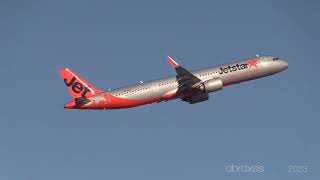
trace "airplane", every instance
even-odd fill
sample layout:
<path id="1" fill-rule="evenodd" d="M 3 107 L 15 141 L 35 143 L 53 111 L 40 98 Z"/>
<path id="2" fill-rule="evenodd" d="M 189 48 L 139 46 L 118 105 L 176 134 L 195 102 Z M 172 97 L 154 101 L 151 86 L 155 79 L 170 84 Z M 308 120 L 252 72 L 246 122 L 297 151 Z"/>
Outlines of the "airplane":
<path id="1" fill-rule="evenodd" d="M 146 82 L 139 81 L 140 83 L 111 90 L 103 91 L 95 87 L 68 68 L 64 68 L 60 69 L 60 75 L 64 81 L 73 99 L 65 104 L 63 108 L 72 109 L 99 109 L 103 110 L 129 108 L 157 102 L 167 101 L 175 99 L 180 99 L 191 104 L 199 103 L 209 99 L 209 93 L 221 90 L 227 86 L 275 74 L 288 68 L 288 63 L 284 60 L 274 56 L 258 56 L 231 63 L 203 69 L 195 71 L 190 71 L 181 66 L 173 59 L 169 56 L 166 57 L 168 62 L 176 71 L 176 75 Z"/>

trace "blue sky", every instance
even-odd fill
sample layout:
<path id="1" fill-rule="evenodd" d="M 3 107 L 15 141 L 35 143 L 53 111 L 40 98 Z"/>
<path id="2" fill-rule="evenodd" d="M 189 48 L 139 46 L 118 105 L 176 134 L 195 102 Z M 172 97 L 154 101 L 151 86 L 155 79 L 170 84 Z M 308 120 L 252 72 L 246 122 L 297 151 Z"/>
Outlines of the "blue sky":
<path id="1" fill-rule="evenodd" d="M 0 179 L 17 180 L 33 180 L 140 179 L 185 179 L 263 179 L 267 178 L 298 179 L 319 179 L 319 89 L 319 37 L 320 25 L 318 21 L 320 5 L 318 1 L 278 1 L 274 0 L 230 1 L 174 1 L 170 0 L 154 1 L 101 1 L 97 0 L 43 1 L 0 1 L 0 73 L 2 97 L 0 123 Z M 178 100 L 130 109 L 107 111 L 80 111 L 63 109 L 63 104 L 71 98 L 57 72 L 62 67 L 70 67 L 100 89 L 114 88 L 144 80 L 154 79 L 175 73 L 166 61 L 165 56 L 170 55 L 189 70 L 215 65 L 257 55 L 276 55 L 289 61 L 289 69 L 273 76 L 229 87 L 210 95 L 210 100 L 202 103 L 191 105 Z M 262 173 L 226 173 L 225 167 L 230 164 L 241 165 L 261 165 L 266 170 Z M 308 173 L 287 173 L 289 165 L 308 166 Z"/>

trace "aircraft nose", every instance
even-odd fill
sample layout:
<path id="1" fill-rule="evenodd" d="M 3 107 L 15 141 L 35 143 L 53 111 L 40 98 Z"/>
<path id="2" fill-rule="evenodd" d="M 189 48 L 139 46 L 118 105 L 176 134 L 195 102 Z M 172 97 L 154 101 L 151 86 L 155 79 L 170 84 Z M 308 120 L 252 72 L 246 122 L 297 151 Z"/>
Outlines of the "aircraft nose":
<path id="1" fill-rule="evenodd" d="M 284 70 L 288 68 L 288 62 L 287 62 L 283 60 L 279 60 L 278 62 L 281 69 L 282 70 Z"/>

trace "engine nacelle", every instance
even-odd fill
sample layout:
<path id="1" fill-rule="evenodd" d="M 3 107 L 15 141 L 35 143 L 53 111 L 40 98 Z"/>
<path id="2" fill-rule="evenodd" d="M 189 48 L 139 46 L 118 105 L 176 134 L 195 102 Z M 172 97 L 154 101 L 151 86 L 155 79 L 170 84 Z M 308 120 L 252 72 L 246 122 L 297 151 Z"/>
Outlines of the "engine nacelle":
<path id="1" fill-rule="evenodd" d="M 200 88 L 203 92 L 207 92 L 208 93 L 220 90 L 223 88 L 223 83 L 221 79 L 219 78 L 214 78 L 209 80 L 208 80 L 202 83 L 200 87 Z"/>

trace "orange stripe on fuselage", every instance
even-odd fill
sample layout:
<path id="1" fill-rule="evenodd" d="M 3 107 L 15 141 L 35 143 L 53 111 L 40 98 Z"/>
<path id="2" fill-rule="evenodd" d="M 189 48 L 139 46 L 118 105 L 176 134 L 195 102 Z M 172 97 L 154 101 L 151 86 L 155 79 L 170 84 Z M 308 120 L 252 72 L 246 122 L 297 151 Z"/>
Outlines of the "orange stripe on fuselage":
<path id="1" fill-rule="evenodd" d="M 130 99 L 122 98 L 114 96 L 113 96 L 109 94 L 109 103 L 107 103 L 106 108 L 109 109 L 125 108 L 134 107 L 146 104 L 148 104 L 161 101 L 161 97 L 145 99 Z M 107 94 L 106 96 L 108 96 Z"/>

